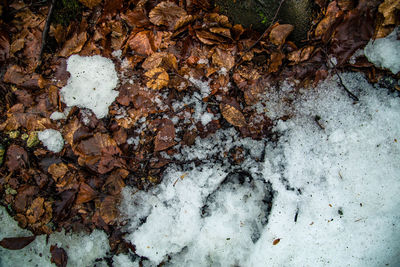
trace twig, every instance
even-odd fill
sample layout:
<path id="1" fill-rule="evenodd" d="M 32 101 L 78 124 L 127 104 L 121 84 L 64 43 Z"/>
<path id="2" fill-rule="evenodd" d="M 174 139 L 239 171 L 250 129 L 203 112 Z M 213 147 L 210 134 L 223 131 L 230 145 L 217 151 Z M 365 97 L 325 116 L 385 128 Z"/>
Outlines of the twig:
<path id="1" fill-rule="evenodd" d="M 335 74 L 338 76 L 339 80 L 339 82 L 344 89 L 348 94 L 350 98 L 351 98 L 355 101 L 358 102 L 359 100 L 359 98 L 354 94 L 350 91 L 344 83 L 341 76 L 339 74 L 335 66 L 334 68 Z"/>
<path id="2" fill-rule="evenodd" d="M 55 0 L 51 0 L 51 1 L 46 21 L 42 34 L 42 39 L 41 48 L 39 56 L 39 61 L 38 66 L 40 66 L 41 65 L 42 57 L 46 43 L 47 37 L 51 22 L 51 17 L 54 10 L 55 2 Z"/>

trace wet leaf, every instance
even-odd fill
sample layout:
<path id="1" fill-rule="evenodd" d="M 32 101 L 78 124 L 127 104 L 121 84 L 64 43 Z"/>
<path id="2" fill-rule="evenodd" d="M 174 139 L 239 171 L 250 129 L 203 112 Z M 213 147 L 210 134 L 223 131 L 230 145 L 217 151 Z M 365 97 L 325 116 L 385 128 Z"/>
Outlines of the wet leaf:
<path id="1" fill-rule="evenodd" d="M 164 25 L 170 28 L 172 30 L 174 26 L 177 20 L 178 20 L 182 17 L 186 16 L 187 14 L 185 10 L 178 6 L 173 2 L 162 2 L 159 4 L 154 8 L 150 11 L 149 16 L 151 22 L 156 25 Z"/>
<path id="2" fill-rule="evenodd" d="M 55 264 L 58 267 L 65 267 L 67 266 L 68 256 L 64 249 L 63 248 L 59 248 L 56 243 L 56 245 L 51 245 L 50 249 L 51 257 L 51 262 Z"/>
<path id="3" fill-rule="evenodd" d="M 399 25 L 400 20 L 399 16 L 400 10 L 400 0 L 386 0 L 382 3 L 381 3 L 378 9 L 379 13 L 382 14 L 383 18 L 384 18 L 382 22 L 378 27 L 377 31 L 376 38 L 383 38 L 387 36 L 393 29 L 395 25 Z"/>
<path id="4" fill-rule="evenodd" d="M 4 248 L 12 250 L 17 250 L 21 249 L 25 247 L 35 240 L 36 236 L 30 236 L 26 237 L 21 237 L 7 238 L 3 238 L 0 242 L 0 246 L 2 246 Z"/>
<path id="5" fill-rule="evenodd" d="M 40 197 L 39 197 L 35 199 L 34 199 L 31 205 L 28 209 L 26 213 L 26 218 L 27 218 L 29 223 L 32 224 L 40 220 L 40 217 L 45 213 L 44 206 L 44 198 Z"/>
<path id="6" fill-rule="evenodd" d="M 175 129 L 174 125 L 171 120 L 164 120 L 163 124 L 161 128 L 158 132 L 155 139 L 154 144 L 154 151 L 161 151 L 166 149 L 174 145 L 175 145 Z"/>
<path id="7" fill-rule="evenodd" d="M 10 51 L 10 42 L 8 34 L 9 33 L 0 28 L 0 62 L 3 62 L 7 60 L 5 59 L 8 59 Z"/>
<path id="8" fill-rule="evenodd" d="M 96 198 L 98 195 L 97 191 L 96 191 L 91 187 L 87 184 L 82 182 L 80 185 L 79 191 L 77 196 L 76 203 L 79 204 L 85 203 L 90 201 Z"/>
<path id="9" fill-rule="evenodd" d="M 142 27 L 146 26 L 151 23 L 150 22 L 145 13 L 145 10 L 141 7 L 136 7 L 136 8 L 132 10 L 128 10 L 127 12 L 121 14 L 121 18 L 131 27 Z"/>
<path id="10" fill-rule="evenodd" d="M 231 124 L 238 127 L 242 127 L 246 125 L 246 121 L 244 116 L 239 110 L 232 106 L 227 104 L 220 104 L 220 108 L 222 116 Z"/>
<path id="11" fill-rule="evenodd" d="M 221 68 L 225 68 L 226 71 L 228 71 L 232 69 L 232 68 L 235 64 L 235 59 L 233 55 L 228 51 L 225 51 L 221 49 L 217 48 L 216 48 L 212 56 L 212 63 L 220 67 Z"/>
<path id="12" fill-rule="evenodd" d="M 77 192 L 75 190 L 71 189 L 72 190 L 67 190 L 60 193 L 61 200 L 55 201 L 54 204 L 54 209 L 55 219 L 59 221 L 63 220 L 65 218 L 69 215 L 70 211 L 71 208 L 75 200 Z"/>
<path id="13" fill-rule="evenodd" d="M 108 196 L 101 202 L 100 209 L 100 215 L 106 224 L 110 224 L 110 223 L 114 222 L 117 217 L 119 213 L 118 208 L 117 209 L 118 202 L 117 198 L 116 198 L 112 196 Z"/>
<path id="14" fill-rule="evenodd" d="M 169 76 L 165 69 L 163 68 L 158 67 L 150 70 L 145 73 L 144 75 L 150 79 L 146 84 L 146 86 L 150 88 L 155 90 L 159 90 L 167 86 L 169 82 Z"/>
<path id="15" fill-rule="evenodd" d="M 153 54 L 146 58 L 147 59 L 143 62 L 142 67 L 146 70 L 148 70 L 153 69 L 158 67 L 162 67 L 167 70 L 169 69 L 172 70 L 177 70 L 178 68 L 177 60 L 175 56 L 173 54 L 164 52 L 158 52 Z"/>
<path id="16" fill-rule="evenodd" d="M 279 237 L 277 240 L 276 238 L 273 242 L 273 245 L 277 245 L 280 241 Z"/>
<path id="17" fill-rule="evenodd" d="M 26 151 L 21 147 L 17 145 L 13 144 L 8 148 L 7 153 L 7 159 L 6 164 L 10 172 L 16 171 L 25 168 L 27 163 L 28 163 L 28 155 Z"/>

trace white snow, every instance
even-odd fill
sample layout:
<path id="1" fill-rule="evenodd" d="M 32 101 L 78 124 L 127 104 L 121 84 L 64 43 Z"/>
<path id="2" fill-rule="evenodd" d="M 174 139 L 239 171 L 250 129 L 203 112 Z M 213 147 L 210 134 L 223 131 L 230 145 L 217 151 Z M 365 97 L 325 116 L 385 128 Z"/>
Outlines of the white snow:
<path id="1" fill-rule="evenodd" d="M 77 106 L 81 108 L 87 108 L 92 110 L 99 119 L 104 118 L 108 113 L 108 108 L 116 98 L 118 95 L 118 91 L 113 90 L 117 85 L 118 79 L 113 62 L 109 59 L 97 55 L 89 57 L 82 57 L 78 55 L 71 55 L 67 62 L 67 70 L 71 75 L 66 86 L 61 89 L 61 99 L 69 106 Z"/>
<path id="2" fill-rule="evenodd" d="M 90 267 L 94 265 L 96 259 L 104 257 L 109 250 L 109 246 L 107 236 L 103 231 L 95 230 L 89 235 L 85 233 L 66 234 L 63 232 L 56 232 L 49 236 L 48 243 L 46 240 L 46 235 L 37 236 L 33 242 L 21 250 L 7 250 L 0 246 L 0 266 L 33 266 L 54 267 L 55 265 L 50 263 L 51 254 L 50 253 L 50 246 L 56 244 L 64 249 L 68 256 L 68 262 L 67 266 L 75 266 Z M 0 240 L 6 237 L 20 237 L 33 235 L 29 231 L 19 228 L 17 222 L 9 216 L 4 207 L 0 207 Z M 99 266 L 99 263 L 95 263 Z"/>
<path id="3" fill-rule="evenodd" d="M 56 130 L 52 129 L 46 129 L 46 130 L 38 132 L 38 138 L 43 144 L 49 150 L 56 153 L 60 152 L 63 149 L 64 145 L 64 141 L 62 136 L 60 132 Z"/>
<path id="4" fill-rule="evenodd" d="M 364 48 L 364 52 L 369 61 L 378 67 L 383 68 L 389 69 L 393 74 L 397 74 L 400 70 L 400 40 L 397 39 L 397 37 L 400 33 L 400 29 L 396 28 L 391 34 L 384 38 L 374 40 L 370 40 L 366 47 Z"/>
<path id="5" fill-rule="evenodd" d="M 203 126 L 205 126 L 210 122 L 213 120 L 213 114 L 209 113 L 210 112 L 205 112 L 201 117 L 201 122 Z"/>
<path id="6" fill-rule="evenodd" d="M 400 217 L 400 199 L 396 196 L 400 190 L 400 124 L 400 100 L 385 89 L 372 87 L 360 74 L 342 74 L 345 83 L 361 100 L 355 105 L 334 79 L 323 83 L 315 90 L 305 90 L 303 98 L 294 104 L 295 117 L 284 122 L 280 121 L 275 129 L 280 135 L 278 143 L 259 142 L 239 138 L 234 130 L 221 130 L 208 139 L 197 139 L 194 147 L 184 148 L 182 158 L 186 160 L 197 159 L 204 163 L 199 166 L 189 165 L 183 168 L 170 165 L 161 184 L 147 192 L 125 188 L 122 209 L 128 222 L 126 229 L 130 234 L 125 238 L 136 246 L 136 254 L 149 258 L 148 265 L 153 266 L 165 261 L 165 266 L 383 266 L 398 266 L 400 262 L 400 228 L 398 224 Z M 226 152 L 236 147 L 241 147 L 249 153 L 240 166 L 232 167 Z M 319 116 L 323 130 L 315 121 L 315 116 Z M 256 162 L 257 158 L 261 160 L 265 148 L 265 162 Z M 269 214 L 267 203 L 272 200 L 272 208 Z M 273 244 L 279 238 L 279 243 Z"/>

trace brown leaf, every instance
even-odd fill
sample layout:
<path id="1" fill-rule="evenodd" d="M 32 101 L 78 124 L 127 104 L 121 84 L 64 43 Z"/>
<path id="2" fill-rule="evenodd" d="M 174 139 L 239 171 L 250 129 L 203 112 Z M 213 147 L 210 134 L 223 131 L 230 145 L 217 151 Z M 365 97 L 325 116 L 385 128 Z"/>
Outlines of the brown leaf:
<path id="1" fill-rule="evenodd" d="M 66 190 L 61 193 L 60 194 L 61 200 L 59 200 L 54 202 L 54 213 L 56 217 L 54 218 L 58 221 L 62 220 L 68 216 L 70 212 L 70 210 L 75 200 L 76 195 L 76 191 L 72 189 L 70 190 Z"/>
<path id="2" fill-rule="evenodd" d="M 272 72 L 277 72 L 282 64 L 282 60 L 283 60 L 285 56 L 283 53 L 279 52 L 273 52 L 270 57 L 271 57 L 269 66 L 268 71 L 269 72 L 274 73 Z"/>
<path id="3" fill-rule="evenodd" d="M 174 145 L 175 145 L 175 128 L 173 122 L 167 119 L 163 121 L 163 124 L 161 128 L 158 132 L 155 139 L 154 144 L 155 146 L 154 151 L 161 151 L 166 149 Z"/>
<path id="4" fill-rule="evenodd" d="M 226 40 L 225 38 L 218 35 L 212 33 L 206 30 L 196 30 L 196 35 L 199 40 L 203 43 L 207 45 L 213 45 L 222 43 L 226 42 Z"/>
<path id="5" fill-rule="evenodd" d="M 221 27 L 213 27 L 209 28 L 209 30 L 210 32 L 218 34 L 228 38 L 231 38 L 231 34 L 230 29 Z"/>
<path id="6" fill-rule="evenodd" d="M 164 25 L 168 27 L 172 30 L 176 22 L 177 21 L 182 17 L 186 16 L 187 15 L 186 11 L 182 8 L 178 6 L 173 2 L 161 2 L 161 3 L 151 10 L 149 14 L 150 21 L 157 26 Z"/>
<path id="7" fill-rule="evenodd" d="M 94 199 L 98 196 L 98 193 L 87 184 L 82 182 L 80 185 L 79 191 L 76 199 L 76 203 L 79 204 L 85 203 L 90 201 Z"/>
<path id="8" fill-rule="evenodd" d="M 72 36 L 73 37 L 65 42 L 63 47 L 59 54 L 62 57 L 68 57 L 73 54 L 78 53 L 82 50 L 83 47 L 87 40 L 87 33 L 85 32 L 78 33 L 76 33 Z"/>
<path id="9" fill-rule="evenodd" d="M 21 147 L 17 145 L 13 144 L 8 148 L 7 153 L 7 159 L 6 164 L 8 168 L 9 171 L 11 172 L 25 168 L 27 163 L 28 163 L 28 155 L 26 151 Z"/>
<path id="10" fill-rule="evenodd" d="M 8 34 L 5 30 L 0 28 L 0 62 L 3 62 L 7 60 L 5 59 L 8 59 L 10 51 L 10 40 Z"/>
<path id="11" fill-rule="evenodd" d="M 153 54 L 146 58 L 147 59 L 143 62 L 142 67 L 146 70 L 148 70 L 153 69 L 158 67 L 162 67 L 167 70 L 169 69 L 172 70 L 176 70 L 178 69 L 177 60 L 175 56 L 173 54 L 165 52 L 158 52 Z"/>
<path id="12" fill-rule="evenodd" d="M 155 90 L 159 90 L 167 86 L 169 82 L 169 76 L 167 72 L 166 72 L 164 68 L 157 67 L 146 72 L 144 75 L 150 79 L 146 84 L 146 86 L 150 88 Z"/>
<path id="13" fill-rule="evenodd" d="M 386 0 L 382 3 L 381 3 L 378 9 L 379 13 L 382 14 L 383 18 L 384 18 L 382 22 L 378 27 L 377 31 L 376 38 L 383 38 L 387 36 L 392 31 L 395 26 L 395 25 L 399 25 L 400 20 L 399 16 L 400 8 L 400 1 L 398 0 Z"/>
<path id="14" fill-rule="evenodd" d="M 281 24 L 283 25 L 278 25 L 274 27 L 271 31 L 269 35 L 269 40 L 274 44 L 277 46 L 279 46 L 283 45 L 288 35 L 293 31 L 294 28 L 295 27 L 289 24 Z"/>
<path id="15" fill-rule="evenodd" d="M 96 6 L 102 2 L 102 0 L 79 0 L 79 2 L 80 2 L 85 6 L 89 8 L 92 8 Z"/>
<path id="16" fill-rule="evenodd" d="M 150 31 L 144 31 L 137 33 L 133 33 L 129 38 L 127 42 L 127 43 L 132 50 L 141 55 L 151 55 L 156 49 L 155 50 L 154 39 L 154 34 Z"/>
<path id="17" fill-rule="evenodd" d="M 58 248 L 57 244 L 55 245 L 51 245 L 50 249 L 51 255 L 51 263 L 53 263 L 58 267 L 65 267 L 67 266 L 68 256 L 64 249 L 62 248 Z"/>
<path id="18" fill-rule="evenodd" d="M 51 165 L 50 165 L 48 169 L 48 171 L 52 176 L 53 179 L 57 182 L 58 179 L 64 177 L 64 175 L 68 172 L 68 168 L 66 164 L 62 163 L 57 164 L 55 163 Z"/>
<path id="19" fill-rule="evenodd" d="M 100 209 L 100 215 L 106 224 L 109 224 L 115 221 L 115 220 L 119 214 L 118 207 L 117 209 L 118 202 L 117 198 L 116 198 L 112 196 L 108 196 L 101 202 Z"/>
<path id="20" fill-rule="evenodd" d="M 40 220 L 40 218 L 45 212 L 43 204 L 44 204 L 44 198 L 40 197 L 36 197 L 38 198 L 34 199 L 31 205 L 28 209 L 26 213 L 26 218 L 27 218 L 29 223 L 32 224 Z"/>
<path id="21" fill-rule="evenodd" d="M 232 106 L 227 104 L 220 104 L 220 108 L 222 116 L 231 124 L 238 127 L 242 127 L 246 125 L 246 121 L 244 116 L 239 110 Z"/>
<path id="22" fill-rule="evenodd" d="M 142 27 L 149 26 L 147 25 L 151 23 L 150 22 L 145 13 L 145 10 L 141 7 L 136 7 L 136 8 L 132 10 L 128 10 L 127 12 L 121 14 L 121 18 L 131 27 L 135 28 L 136 27 Z"/>
<path id="23" fill-rule="evenodd" d="M 219 48 L 216 48 L 212 56 L 212 63 L 220 67 L 221 68 L 225 68 L 226 71 L 229 71 L 235 64 L 235 58 L 229 51 L 225 51 Z"/>
<path id="24" fill-rule="evenodd" d="M 279 237 L 277 240 L 276 238 L 273 242 L 273 245 L 277 245 L 280 241 Z"/>
<path id="25" fill-rule="evenodd" d="M 4 248 L 12 250 L 17 250 L 21 249 L 25 247 L 35 240 L 36 236 L 30 236 L 26 237 L 21 237 L 7 238 L 3 238 L 0 242 L 0 246 L 2 246 Z"/>

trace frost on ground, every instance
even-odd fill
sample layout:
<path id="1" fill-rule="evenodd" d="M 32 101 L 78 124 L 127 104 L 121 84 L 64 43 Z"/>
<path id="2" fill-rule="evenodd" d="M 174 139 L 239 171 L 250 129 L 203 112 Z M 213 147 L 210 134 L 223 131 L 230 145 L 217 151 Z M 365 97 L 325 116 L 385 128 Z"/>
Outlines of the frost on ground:
<path id="1" fill-rule="evenodd" d="M 174 165 L 169 168 L 162 184 L 148 192 L 125 189 L 122 209 L 128 222 L 126 239 L 134 244 L 138 255 L 148 258 L 147 265 L 154 266 L 165 260 L 167 266 L 385 266 L 398 266 L 400 257 L 400 230 L 397 222 L 400 218 L 400 201 L 396 196 L 400 190 L 400 125 L 400 100 L 383 89 L 372 87 L 360 74 L 344 74 L 344 80 L 349 88 L 361 98 L 355 105 L 335 80 L 323 82 L 316 90 L 305 92 L 304 97 L 295 104 L 296 116 L 286 122 L 280 121 L 275 129 L 280 138 L 277 144 L 267 143 L 264 156 L 264 142 L 240 140 L 234 131 L 225 130 L 208 139 L 196 139 L 196 146 L 185 150 L 182 158 L 203 162 L 197 167 L 189 163 L 183 170 Z M 223 155 L 239 146 L 252 153 L 239 167 L 233 167 Z M 133 256 L 118 257 L 118 261 L 139 260 Z M 272 198 L 272 210 L 267 204 Z M 220 154 L 219 159 L 211 157 Z"/>
<path id="2" fill-rule="evenodd" d="M 397 39 L 400 34 L 400 28 L 398 27 L 389 35 L 387 37 L 374 40 L 370 40 L 364 50 L 365 55 L 368 59 L 371 62 L 377 67 L 389 69 L 392 73 L 397 74 L 400 70 L 400 40 Z"/>
<path id="3" fill-rule="evenodd" d="M 95 230 L 89 235 L 84 233 L 76 234 L 64 234 L 64 232 L 51 234 L 47 243 L 45 235 L 37 236 L 33 242 L 21 250 L 8 250 L 0 247 L 0 267 L 17 266 L 36 266 L 45 267 L 56 266 L 50 262 L 51 255 L 50 250 L 51 245 L 57 244 L 60 247 L 64 248 L 68 256 L 68 266 L 77 266 L 88 267 L 94 266 L 95 260 L 104 257 L 109 250 L 107 235 L 103 231 Z M 6 237 L 15 237 L 32 236 L 31 232 L 19 228 L 17 222 L 12 219 L 7 213 L 4 207 L 0 207 L 0 240 Z M 96 262 L 97 266 L 106 266 L 106 264 L 102 265 L 100 261 Z"/>
<path id="4" fill-rule="evenodd" d="M 114 266 L 139 266 L 140 261 L 146 266 L 156 266 L 162 262 L 167 266 L 400 266 L 400 201 L 398 195 L 400 185 L 400 98 L 390 94 L 387 89 L 372 87 L 361 74 L 342 74 L 343 82 L 361 100 L 355 104 L 334 78 L 322 83 L 315 89 L 306 89 L 290 110 L 279 106 L 268 108 L 276 114 L 292 113 L 296 115 L 286 121 L 279 121 L 275 128 L 275 141 L 269 140 L 257 141 L 241 138 L 233 128 L 221 130 L 206 139 L 197 138 L 193 147 L 182 147 L 179 155 L 172 156 L 172 160 L 187 163 L 169 166 L 161 184 L 145 192 L 130 188 L 124 188 L 121 210 L 126 232 L 125 239 L 135 246 L 137 255 L 121 254 L 113 257 Z M 90 236 L 76 235 L 70 241 L 60 244 L 69 255 L 68 266 L 74 266 L 81 260 L 85 261 L 78 266 L 92 266 L 94 259 L 104 257 L 108 249 L 105 234 L 97 231 Z M 21 252 L 0 250 L 2 263 L 22 261 L 42 264 L 43 258 L 49 259 L 49 245 L 67 239 L 60 234 L 55 234 L 47 246 L 44 237 L 39 237 Z M 17 224 L 3 214 L 1 224 L 8 226 L 0 229 L 1 237 L 21 235 L 28 233 L 14 230 Z M 284 84 L 280 92 L 291 91 L 289 84 Z"/>
<path id="5" fill-rule="evenodd" d="M 49 150 L 56 153 L 60 152 L 63 149 L 64 145 L 64 141 L 62 136 L 60 132 L 56 130 L 52 129 L 46 129 L 46 130 L 38 132 L 38 138 L 48 150 Z"/>
<path id="6" fill-rule="evenodd" d="M 108 108 L 114 101 L 118 95 L 118 91 L 113 90 L 117 85 L 118 79 L 113 62 L 109 59 L 97 55 L 89 57 L 82 57 L 78 55 L 71 55 L 67 62 L 67 70 L 71 75 L 66 86 L 62 88 L 61 93 L 62 101 L 66 103 L 69 106 L 75 106 L 92 110 L 96 117 L 100 119 L 105 117 L 108 113 Z"/>

